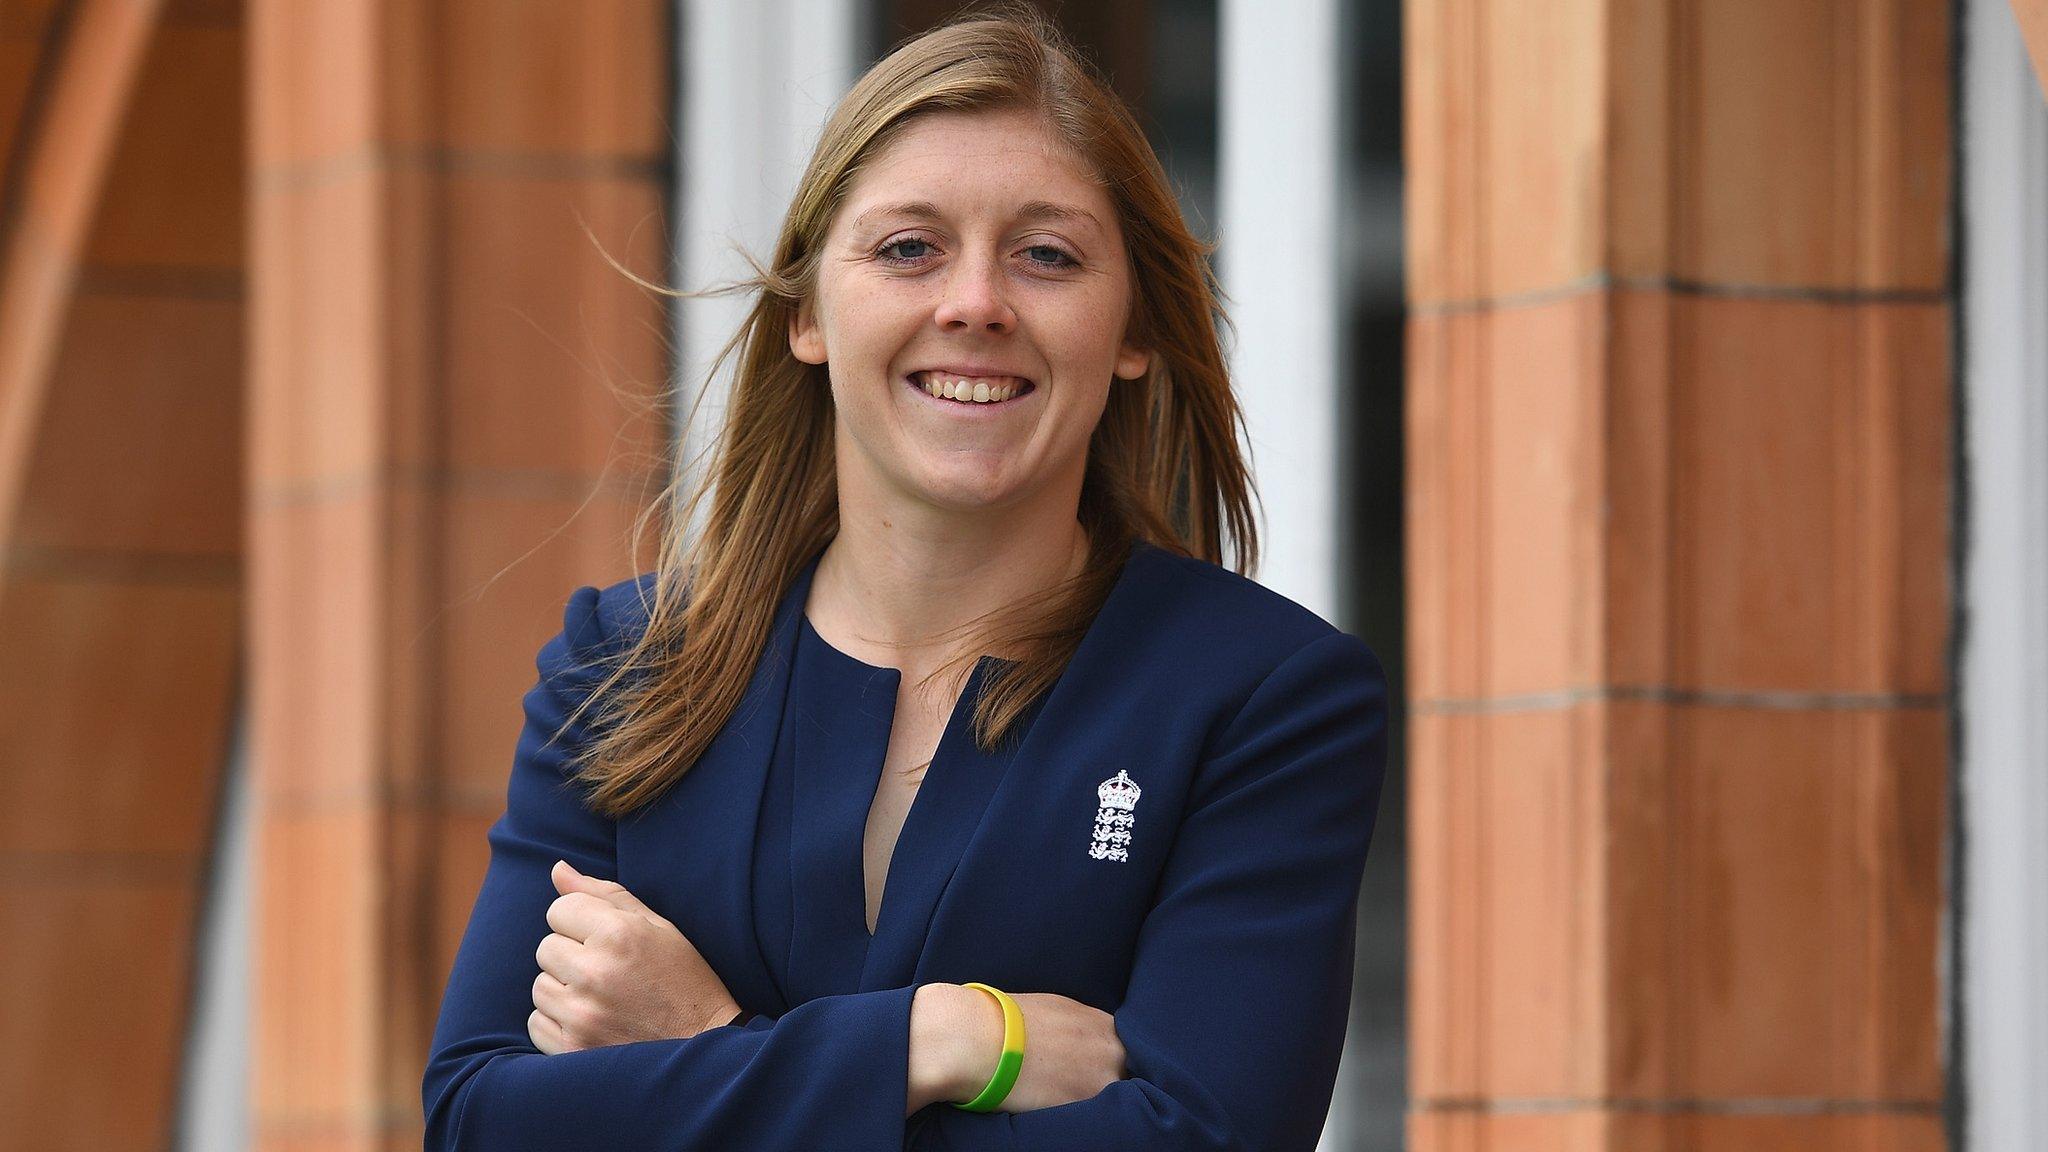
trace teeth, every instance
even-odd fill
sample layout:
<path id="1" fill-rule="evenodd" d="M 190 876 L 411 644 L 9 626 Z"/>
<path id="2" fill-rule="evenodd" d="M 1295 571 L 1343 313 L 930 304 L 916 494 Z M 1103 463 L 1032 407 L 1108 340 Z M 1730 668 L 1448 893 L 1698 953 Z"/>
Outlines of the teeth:
<path id="1" fill-rule="evenodd" d="M 924 372 L 921 386 L 931 395 L 967 403 L 992 403 L 1010 399 L 1022 390 L 1021 384 L 999 382 L 992 385 L 990 380 L 948 376 Z"/>

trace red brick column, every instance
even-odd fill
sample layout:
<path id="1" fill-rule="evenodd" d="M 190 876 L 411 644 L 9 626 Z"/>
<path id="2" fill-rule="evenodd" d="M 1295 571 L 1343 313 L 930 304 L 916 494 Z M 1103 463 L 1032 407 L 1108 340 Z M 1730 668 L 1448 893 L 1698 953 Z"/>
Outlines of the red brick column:
<path id="1" fill-rule="evenodd" d="M 0 1011 L 0 1147 L 115 1152 L 161 1149 L 169 1144 L 190 1013 L 193 964 L 233 715 L 241 625 L 241 415 L 243 354 L 242 29 L 233 4 L 87 0 L 0 5 L 0 966 L 12 993 Z"/>
<path id="2" fill-rule="evenodd" d="M 615 580 L 652 563 L 628 554 L 628 524 L 652 493 L 669 429 L 656 403 L 666 375 L 663 304 L 611 269 L 585 232 L 642 277 L 666 278 L 670 36 L 667 4 L 652 0 L 567 4 L 485 4 L 444 0 L 260 0 L 252 6 L 253 320 L 250 489 L 252 755 L 257 773 L 259 895 L 254 1097 L 257 1143 L 265 1149 L 418 1148 L 421 1071 L 440 991 L 488 855 L 483 832 L 503 809 L 505 784 L 533 659 L 575 585 Z"/>
<path id="3" fill-rule="evenodd" d="M 1413 737 L 1411 1146 L 1417 1149 L 1933 1149 L 1943 1147 L 1939 956 L 1947 777 L 1950 458 L 1949 9 L 1937 3 L 1449 3 L 1407 5 L 1410 287 L 1409 524 Z"/>

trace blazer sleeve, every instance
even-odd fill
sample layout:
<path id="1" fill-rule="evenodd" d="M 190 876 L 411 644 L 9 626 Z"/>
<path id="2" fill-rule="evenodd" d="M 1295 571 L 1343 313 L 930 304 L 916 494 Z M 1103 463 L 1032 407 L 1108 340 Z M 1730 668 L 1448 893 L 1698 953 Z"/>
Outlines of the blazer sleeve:
<path id="1" fill-rule="evenodd" d="M 505 813 L 488 831 L 489 863 L 447 982 L 422 1081 L 426 1148 L 431 1152 L 499 1152 L 512 1149 L 811 1150 L 821 1147 L 898 1152 L 905 1136 L 911 987 L 817 998 L 777 1017 L 713 1028 L 688 1039 L 639 1042 L 547 1055 L 532 1046 L 526 1027 L 548 907 L 557 895 L 548 872 L 562 858 L 589 875 L 616 876 L 616 822 L 587 810 L 569 774 L 568 754 L 589 736 L 583 719 L 551 742 L 558 726 L 602 677 L 585 663 L 606 645 L 596 588 L 581 587 L 568 599 L 563 632 L 545 644 L 537 658 L 539 680 L 524 698 L 525 721 L 512 765 Z"/>
<path id="2" fill-rule="evenodd" d="M 1264 680 L 1204 754 L 1151 908 L 1142 924 L 1125 997 L 1113 1015 L 1130 1074 L 1088 1100 L 1022 1113 L 973 1113 L 941 1104 L 915 1113 L 905 1148 L 926 1152 L 1052 1152 L 1083 1147 L 1248 1152 L 1312 1152 L 1326 1118 L 1349 1015 L 1358 895 L 1385 770 L 1388 704 L 1385 674 L 1368 646 L 1345 632 L 1331 632 L 1299 649 Z"/>

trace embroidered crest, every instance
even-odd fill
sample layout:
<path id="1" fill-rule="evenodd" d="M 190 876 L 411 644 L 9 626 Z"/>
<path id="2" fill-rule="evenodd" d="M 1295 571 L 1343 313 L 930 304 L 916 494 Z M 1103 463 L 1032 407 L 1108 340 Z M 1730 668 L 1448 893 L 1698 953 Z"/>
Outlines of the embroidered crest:
<path id="1" fill-rule="evenodd" d="M 1116 776 L 1101 783 L 1097 789 L 1100 806 L 1096 815 L 1092 842 L 1089 851 L 1090 858 L 1100 860 L 1127 861 L 1136 804 L 1142 791 L 1123 769 Z"/>

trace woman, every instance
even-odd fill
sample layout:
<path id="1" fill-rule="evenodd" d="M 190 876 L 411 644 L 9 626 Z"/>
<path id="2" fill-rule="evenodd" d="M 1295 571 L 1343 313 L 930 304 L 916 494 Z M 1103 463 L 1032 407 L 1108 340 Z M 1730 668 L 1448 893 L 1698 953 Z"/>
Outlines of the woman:
<path id="1" fill-rule="evenodd" d="M 1257 549 L 1204 247 L 1187 232 L 1157 161 L 1127 111 L 1028 8 L 935 29 L 876 64 L 835 110 L 796 195 L 754 308 L 714 468 L 710 513 L 689 543 L 672 533 L 655 573 L 570 596 L 562 633 L 543 647 L 487 872 L 445 993 L 423 1085 L 429 1149 L 1312 1149 L 1323 1125 L 1348 1015 L 1355 903 L 1383 776 L 1386 687 L 1371 651 L 1308 611 L 1219 564 L 1225 520 L 1248 567 Z"/>

